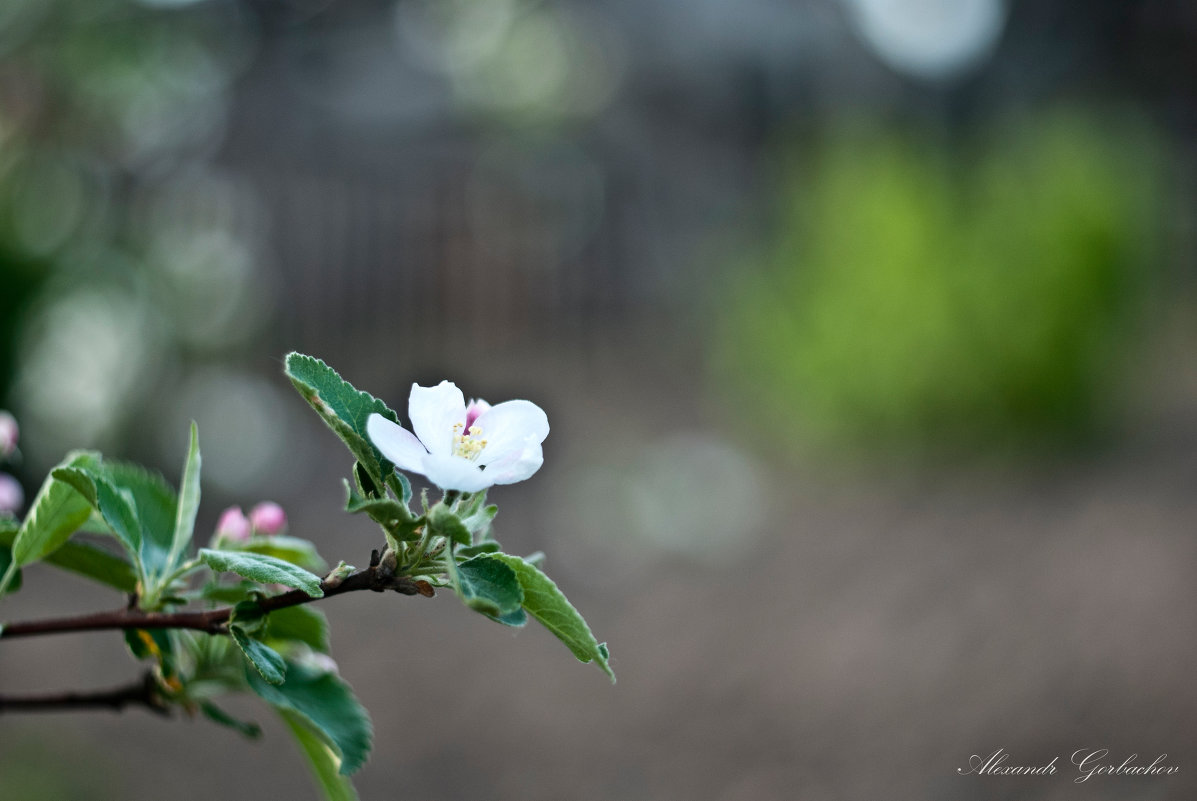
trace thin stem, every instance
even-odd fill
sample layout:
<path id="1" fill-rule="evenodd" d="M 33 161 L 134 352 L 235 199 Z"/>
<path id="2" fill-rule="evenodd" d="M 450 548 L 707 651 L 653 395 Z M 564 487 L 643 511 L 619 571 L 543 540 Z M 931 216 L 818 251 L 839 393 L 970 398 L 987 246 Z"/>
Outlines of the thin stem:
<path id="1" fill-rule="evenodd" d="M 158 691 L 157 684 L 152 674 L 147 672 L 142 679 L 126 685 L 108 690 L 85 692 L 72 692 L 37 694 L 21 696 L 11 695 L 0 695 L 0 714 L 7 712 L 67 711 L 89 709 L 108 709 L 120 712 L 124 707 L 133 705 L 142 706 L 157 714 L 169 716 L 168 707 Z"/>
<path id="2" fill-rule="evenodd" d="M 93 614 L 7 624 L 0 630 L 0 639 L 56 633 L 120 629 L 164 629 L 169 628 L 199 630 L 211 634 L 227 633 L 227 623 L 233 611 L 232 606 L 213 610 L 190 612 L 148 612 L 126 608 Z M 433 596 L 434 590 L 430 584 L 404 576 L 397 576 L 377 565 L 353 572 L 342 580 L 322 581 L 323 598 L 363 589 L 378 592 L 392 590 L 407 595 Z M 265 613 L 318 600 L 297 589 L 257 601 Z"/>
<path id="3" fill-rule="evenodd" d="M 144 600 L 144 606 L 152 608 L 160 605 L 160 601 L 163 593 L 168 591 L 172 583 L 189 573 L 206 565 L 200 559 L 193 559 L 184 563 L 158 583 L 155 593 Z"/>
<path id="4" fill-rule="evenodd" d="M 7 567 L 0 581 L 0 597 L 4 594 L 17 572 L 19 568 L 15 557 L 13 557 Z"/>
<path id="5" fill-rule="evenodd" d="M 162 588 L 168 588 L 170 584 L 197 569 L 206 566 L 204 562 L 197 558 L 183 563 L 174 571 L 161 582 Z"/>
<path id="6" fill-rule="evenodd" d="M 423 525 L 423 530 L 421 538 L 415 548 L 410 552 L 416 555 L 412 561 L 404 566 L 404 572 L 415 573 L 414 568 L 425 558 L 432 536 L 432 528 L 426 521 Z"/>

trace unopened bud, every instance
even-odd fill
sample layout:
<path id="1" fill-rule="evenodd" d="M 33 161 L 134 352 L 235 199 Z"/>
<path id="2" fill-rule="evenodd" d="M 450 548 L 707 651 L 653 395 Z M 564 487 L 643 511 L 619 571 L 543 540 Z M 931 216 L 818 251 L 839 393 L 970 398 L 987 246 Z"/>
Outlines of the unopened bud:
<path id="1" fill-rule="evenodd" d="M 219 520 L 216 531 L 217 538 L 223 538 L 235 542 L 243 542 L 249 539 L 251 534 L 251 525 L 250 520 L 246 518 L 240 507 L 234 506 L 225 509 Z"/>
<path id="2" fill-rule="evenodd" d="M 398 565 L 398 558 L 396 553 L 388 547 L 384 552 L 381 558 L 379 567 L 384 574 L 393 575 L 397 569 Z"/>
<path id="3" fill-rule="evenodd" d="M 19 438 L 19 426 L 14 416 L 6 410 L 0 410 L 0 458 L 6 458 L 16 451 Z"/>
<path id="4" fill-rule="evenodd" d="M 338 587 L 353 571 L 354 567 L 342 561 L 323 578 L 323 583 L 326 590 Z"/>
<path id="5" fill-rule="evenodd" d="M 270 536 L 278 534 L 286 528 L 287 520 L 284 510 L 276 503 L 267 501 L 257 504 L 250 512 L 249 520 L 254 533 Z"/>
<path id="6" fill-rule="evenodd" d="M 0 513 L 16 513 L 22 508 L 24 501 L 24 492 L 20 483 L 13 477 L 4 473 L 0 473 Z"/>

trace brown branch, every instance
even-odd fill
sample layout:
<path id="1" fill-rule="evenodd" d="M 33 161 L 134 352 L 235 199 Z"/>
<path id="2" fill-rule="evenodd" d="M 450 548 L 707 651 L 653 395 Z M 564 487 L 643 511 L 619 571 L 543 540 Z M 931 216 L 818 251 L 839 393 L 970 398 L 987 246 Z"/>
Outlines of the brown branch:
<path id="1" fill-rule="evenodd" d="M 5 624 L 0 631 L 0 638 L 6 639 L 25 636 L 96 630 L 127 629 L 191 629 L 213 634 L 227 633 L 227 624 L 232 612 L 232 606 L 215 610 L 184 612 L 146 612 L 129 608 L 77 616 Z M 321 581 L 324 598 L 359 590 L 381 592 L 391 590 L 407 595 L 433 596 L 433 588 L 427 582 L 395 576 L 383 566 L 374 565 L 352 573 L 340 581 Z M 262 599 L 258 603 L 265 613 L 318 600 L 297 589 L 278 595 Z"/>
<path id="2" fill-rule="evenodd" d="M 164 700 L 159 694 L 156 680 L 148 671 L 141 680 L 114 689 L 89 692 L 68 692 L 18 696 L 0 694 L 0 714 L 7 712 L 32 712 L 106 709 L 119 712 L 127 706 L 142 706 L 157 714 L 169 717 L 169 710 Z"/>

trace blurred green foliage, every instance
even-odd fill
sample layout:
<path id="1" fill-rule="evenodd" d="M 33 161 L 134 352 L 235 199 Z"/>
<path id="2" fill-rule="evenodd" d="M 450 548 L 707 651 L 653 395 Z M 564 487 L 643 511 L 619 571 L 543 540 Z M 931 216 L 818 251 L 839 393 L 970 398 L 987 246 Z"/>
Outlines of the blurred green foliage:
<path id="1" fill-rule="evenodd" d="M 134 435 L 134 420 L 171 413 L 172 394 L 152 389 L 214 353 L 229 360 L 263 324 L 270 306 L 258 297 L 256 204 L 250 192 L 211 162 L 226 133 L 232 85 L 257 52 L 252 19 L 238 3 L 142 2 L 136 0 L 13 0 L 0 4 L 0 406 L 16 411 L 28 435 L 27 463 L 33 471 L 56 461 L 66 447 L 111 445 L 126 438 L 145 448 L 150 437 Z"/>
<path id="2" fill-rule="evenodd" d="M 787 447 L 797 440 L 855 450 L 989 451 L 1086 436 L 1114 408 L 1113 399 L 1150 281 L 1153 211 L 1158 191 L 1157 146 L 1143 130 L 1116 134 L 1075 113 L 1024 123 L 972 149 L 938 150 L 921 140 L 853 128 L 824 139 L 803 166 L 785 173 L 777 230 L 755 263 L 737 266 L 714 351 L 718 375 L 749 413 Z"/>
<path id="3" fill-rule="evenodd" d="M 24 307 L 34 295 L 44 279 L 45 269 L 38 261 L 6 247 L 4 242 L 0 240 L 0 281 L 4 289 L 0 293 L 0 404 L 8 397 L 15 364 L 15 345 Z"/>

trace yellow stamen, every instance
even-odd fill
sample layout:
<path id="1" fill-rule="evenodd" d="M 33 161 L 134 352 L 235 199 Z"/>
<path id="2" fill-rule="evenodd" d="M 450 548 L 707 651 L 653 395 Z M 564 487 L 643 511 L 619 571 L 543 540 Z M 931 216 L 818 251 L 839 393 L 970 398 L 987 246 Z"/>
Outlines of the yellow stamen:
<path id="1" fill-rule="evenodd" d="M 470 426 L 467 434 L 460 433 L 464 427 L 463 423 L 458 423 L 453 426 L 453 454 L 460 457 L 475 461 L 487 444 L 486 440 L 480 438 L 483 429 L 476 425 Z"/>

